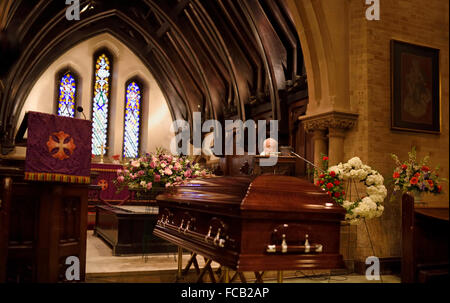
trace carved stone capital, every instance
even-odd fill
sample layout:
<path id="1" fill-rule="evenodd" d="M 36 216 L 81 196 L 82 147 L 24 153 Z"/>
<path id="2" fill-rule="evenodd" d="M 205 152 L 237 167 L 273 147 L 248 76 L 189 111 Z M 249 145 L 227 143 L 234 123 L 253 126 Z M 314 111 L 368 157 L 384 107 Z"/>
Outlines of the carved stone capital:
<path id="1" fill-rule="evenodd" d="M 338 112 L 334 111 L 321 114 L 310 116 L 303 116 L 298 118 L 303 122 L 306 131 L 320 130 L 335 129 L 340 129 L 345 130 L 354 127 L 358 118 L 358 114 L 352 113 Z"/>

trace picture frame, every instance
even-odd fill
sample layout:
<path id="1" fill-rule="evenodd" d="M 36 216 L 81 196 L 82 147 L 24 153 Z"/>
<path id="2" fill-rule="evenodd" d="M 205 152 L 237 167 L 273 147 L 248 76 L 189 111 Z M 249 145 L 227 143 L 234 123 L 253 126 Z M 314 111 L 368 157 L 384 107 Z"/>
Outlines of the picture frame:
<path id="1" fill-rule="evenodd" d="M 439 134 L 441 132 L 440 85 L 439 58 L 439 50 L 433 48 L 411 44 L 395 40 L 391 40 L 391 129 L 394 130 L 418 132 Z"/>

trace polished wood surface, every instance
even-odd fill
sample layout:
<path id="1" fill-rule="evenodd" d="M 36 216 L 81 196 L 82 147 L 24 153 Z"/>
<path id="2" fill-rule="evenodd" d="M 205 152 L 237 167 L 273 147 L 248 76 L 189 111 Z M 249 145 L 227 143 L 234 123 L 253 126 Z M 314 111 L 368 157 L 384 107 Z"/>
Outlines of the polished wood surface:
<path id="1" fill-rule="evenodd" d="M 448 241 L 449 235 L 449 208 L 415 208 L 413 195 L 405 194 L 402 197 L 402 271 L 401 276 L 404 283 L 430 282 L 437 281 L 441 282 L 449 280 L 449 274 L 448 270 L 449 264 L 449 245 Z"/>
<path id="2" fill-rule="evenodd" d="M 157 220 L 158 214 L 156 203 L 151 206 L 129 206 L 124 208 L 104 205 L 102 206 L 96 206 L 96 224 L 94 230 L 94 235 L 100 237 L 108 243 L 112 248 L 112 254 L 115 256 L 135 254 L 160 253 L 171 252 L 177 251 L 177 247 L 164 240 L 153 235 L 153 230 Z"/>
<path id="3" fill-rule="evenodd" d="M 341 207 L 334 204 L 327 194 L 307 181 L 294 177 L 278 175 L 264 175 L 255 177 L 244 176 L 198 179 L 158 196 L 157 201 L 160 208 L 160 214 L 154 233 L 171 242 L 230 268 L 242 271 L 283 270 L 307 268 L 314 269 L 343 267 L 342 257 L 339 253 L 340 221 L 344 218 L 345 210 Z M 321 244 L 324 249 L 316 252 L 315 248 L 305 252 L 304 247 L 307 235 L 311 247 Z M 280 251 L 284 240 L 287 245 L 286 252 Z M 269 251 L 269 245 L 275 247 L 275 251 Z"/>
<path id="4" fill-rule="evenodd" d="M 415 210 L 414 210 L 416 214 L 421 215 L 439 220 L 448 221 L 449 221 L 449 209 L 447 208 L 415 208 Z"/>
<path id="5" fill-rule="evenodd" d="M 80 281 L 84 281 L 85 275 L 86 253 L 87 209 L 87 196 L 88 192 L 87 185 L 81 185 L 57 183 L 30 182 L 23 179 L 23 161 L 6 161 L 2 160 L 0 164 L 0 176 L 2 180 L 12 179 L 10 211 L 7 215 L 9 219 L 9 231 L 7 247 L 6 281 L 18 283 L 25 282 L 39 282 L 50 283 L 67 281 L 65 271 L 72 264 L 66 265 L 67 257 L 74 256 L 79 259 L 80 267 Z"/>

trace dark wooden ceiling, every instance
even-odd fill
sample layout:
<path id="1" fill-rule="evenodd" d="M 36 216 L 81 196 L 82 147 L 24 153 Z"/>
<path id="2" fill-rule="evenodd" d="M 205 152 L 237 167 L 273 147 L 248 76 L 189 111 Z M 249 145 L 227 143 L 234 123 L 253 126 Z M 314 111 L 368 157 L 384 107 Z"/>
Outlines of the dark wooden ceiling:
<path id="1" fill-rule="evenodd" d="M 192 112 L 201 110 L 203 119 L 227 119 L 272 118 L 280 120 L 282 133 L 288 123 L 289 104 L 307 96 L 306 76 L 300 44 L 296 29 L 286 3 L 282 0 L 112 0 L 80 1 L 82 8 L 91 5 L 82 13 L 80 21 L 68 21 L 65 16 L 67 7 L 64 0 L 1 0 L 9 3 L 0 18 L 0 61 L 0 91 L 1 113 L 0 137 L 3 153 L 7 153 L 13 146 L 13 136 L 18 124 L 18 117 L 28 94 L 38 78 L 52 62 L 69 49 L 82 41 L 99 34 L 107 32 L 123 42 L 140 58 L 153 74 L 165 95 L 174 119 L 183 119 L 191 121 Z M 47 102 L 53 102 L 51 94 Z"/>

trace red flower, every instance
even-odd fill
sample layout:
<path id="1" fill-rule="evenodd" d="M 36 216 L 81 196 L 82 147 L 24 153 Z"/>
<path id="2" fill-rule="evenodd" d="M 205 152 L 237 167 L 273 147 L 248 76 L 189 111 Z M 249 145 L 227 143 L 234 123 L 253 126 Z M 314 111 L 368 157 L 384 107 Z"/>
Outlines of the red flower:
<path id="1" fill-rule="evenodd" d="M 335 177 L 336 175 L 337 174 L 333 171 L 331 171 L 330 174 L 330 176 Z"/>
<path id="2" fill-rule="evenodd" d="M 407 168 L 407 165 L 403 164 L 402 166 L 401 164 L 401 168 L 404 170 L 408 169 Z"/>
<path id="3" fill-rule="evenodd" d="M 344 196 L 345 195 L 345 191 L 342 191 L 342 195 Z"/>
<path id="4" fill-rule="evenodd" d="M 316 185 L 319 186 L 320 184 L 319 180 L 318 182 L 317 180 Z"/>
<path id="5" fill-rule="evenodd" d="M 319 175 L 319 178 L 324 178 L 325 176 L 326 175 L 323 174 Z"/>
<path id="6" fill-rule="evenodd" d="M 438 193 L 440 193 L 442 189 L 442 186 L 439 185 L 438 187 L 437 185 Z"/>
<path id="7" fill-rule="evenodd" d="M 427 180 L 429 185 L 431 186 L 429 187 L 433 187 L 434 185 L 433 181 L 431 180 Z"/>
<path id="8" fill-rule="evenodd" d="M 425 172 L 427 172 L 431 169 L 430 168 L 424 165 L 425 166 L 422 166 L 421 170 Z"/>
<path id="9" fill-rule="evenodd" d="M 420 173 L 418 172 L 413 176 L 418 177 L 420 176 Z"/>
<path id="10" fill-rule="evenodd" d="M 340 183 L 340 181 L 339 180 L 335 180 L 334 183 L 337 187 Z"/>
<path id="11" fill-rule="evenodd" d="M 333 184 L 331 183 L 329 183 L 326 185 L 328 189 L 329 189 L 333 188 Z"/>
<path id="12" fill-rule="evenodd" d="M 332 193 L 328 191 L 327 193 L 331 198 L 332 194 Z"/>
<path id="13" fill-rule="evenodd" d="M 323 185 L 324 183 L 324 181 L 322 180 L 320 180 L 320 185 Z"/>
<path id="14" fill-rule="evenodd" d="M 323 159 L 323 161 L 327 161 L 330 159 L 326 156 L 324 156 Z"/>
<path id="15" fill-rule="evenodd" d="M 412 177 L 414 178 L 411 178 L 410 182 L 413 186 L 414 185 L 418 183 L 418 178 L 417 177 Z"/>
<path id="16" fill-rule="evenodd" d="M 394 178 L 399 178 L 400 176 L 401 175 L 397 172 L 394 172 L 393 177 Z"/>
<path id="17" fill-rule="evenodd" d="M 339 192 L 335 192 L 334 195 L 337 199 L 338 198 L 340 197 L 340 193 Z"/>

